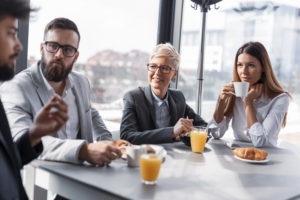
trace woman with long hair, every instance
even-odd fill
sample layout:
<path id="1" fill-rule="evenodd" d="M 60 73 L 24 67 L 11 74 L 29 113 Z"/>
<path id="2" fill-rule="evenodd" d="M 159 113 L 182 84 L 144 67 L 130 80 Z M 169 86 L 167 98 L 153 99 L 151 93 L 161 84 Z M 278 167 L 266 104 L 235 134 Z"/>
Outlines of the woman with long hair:
<path id="1" fill-rule="evenodd" d="M 249 86 L 248 95 L 244 98 L 234 96 L 234 88 L 233 83 L 225 84 L 223 87 L 218 99 L 215 112 L 211 123 L 216 124 L 220 129 L 220 135 L 212 135 L 216 138 L 219 138 L 223 136 L 228 128 L 230 122 L 232 119 L 232 126 L 235 139 L 245 141 L 252 142 L 254 146 L 258 147 L 265 146 L 276 146 L 279 132 L 281 128 L 285 126 L 289 102 L 290 94 L 281 87 L 272 68 L 268 53 L 263 45 L 258 42 L 248 42 L 238 49 L 235 58 L 233 73 L 233 78 L 232 82 L 248 82 Z"/>

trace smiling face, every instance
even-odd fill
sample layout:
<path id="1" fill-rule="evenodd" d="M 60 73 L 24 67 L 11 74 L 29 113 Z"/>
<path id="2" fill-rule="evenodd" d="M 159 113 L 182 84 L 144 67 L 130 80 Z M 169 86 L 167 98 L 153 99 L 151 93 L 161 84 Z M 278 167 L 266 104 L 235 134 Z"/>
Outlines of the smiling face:
<path id="1" fill-rule="evenodd" d="M 238 56 L 238 57 L 236 65 L 237 67 L 237 73 L 239 77 L 242 82 L 249 82 L 250 86 L 253 85 L 258 82 L 261 78 L 263 71 L 261 64 L 258 59 L 246 53 L 243 53 Z"/>
<path id="2" fill-rule="evenodd" d="M 42 55 L 41 64 L 42 71 L 46 79 L 49 81 L 59 82 L 65 80 L 72 68 L 79 55 L 77 51 L 73 57 L 66 57 L 63 53 L 62 47 L 61 49 L 60 47 L 56 53 L 47 52 L 45 44 L 41 44 L 41 51 Z M 72 30 L 54 29 L 53 30 L 49 30 L 45 38 L 45 41 L 50 42 L 55 42 L 61 45 L 67 45 L 73 47 L 78 48 L 78 44 L 79 40 L 78 36 L 76 32 Z"/>
<path id="3" fill-rule="evenodd" d="M 18 23 L 16 18 L 9 16 L 7 16 L 0 20 L 0 74 L 0 81 L 3 81 L 8 80 L 12 78 L 14 74 L 14 67 L 19 53 L 22 49 L 22 46 L 17 37 L 18 30 L 17 27 Z"/>
<path id="4" fill-rule="evenodd" d="M 159 98 L 163 99 L 165 96 L 169 85 L 172 79 L 176 77 L 177 73 L 177 70 L 171 70 L 170 73 L 166 74 L 161 72 L 160 68 L 153 72 L 152 71 L 148 71 L 148 81 L 151 86 L 152 90 Z M 168 66 L 174 69 L 175 67 L 174 65 L 168 57 L 155 57 L 151 59 L 149 63 L 152 64 L 154 64 L 159 67 L 162 66 Z"/>

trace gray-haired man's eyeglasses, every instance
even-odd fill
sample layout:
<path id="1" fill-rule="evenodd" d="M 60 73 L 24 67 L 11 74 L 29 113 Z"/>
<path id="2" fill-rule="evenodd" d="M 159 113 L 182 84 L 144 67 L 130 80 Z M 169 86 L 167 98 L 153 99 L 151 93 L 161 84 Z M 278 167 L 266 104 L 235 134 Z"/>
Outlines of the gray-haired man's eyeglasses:
<path id="1" fill-rule="evenodd" d="M 45 41 L 44 44 L 46 46 L 46 50 L 51 53 L 55 53 L 61 48 L 63 52 L 63 55 L 67 57 L 73 57 L 77 51 L 77 48 L 73 47 L 69 45 L 60 45 L 59 43 L 50 41 Z"/>
<path id="2" fill-rule="evenodd" d="M 148 71 L 154 72 L 159 68 L 162 73 L 167 74 L 168 74 L 172 71 L 176 71 L 176 68 L 173 68 L 166 65 L 158 66 L 154 64 L 150 64 L 152 63 L 148 64 L 147 63 L 147 67 Z"/>

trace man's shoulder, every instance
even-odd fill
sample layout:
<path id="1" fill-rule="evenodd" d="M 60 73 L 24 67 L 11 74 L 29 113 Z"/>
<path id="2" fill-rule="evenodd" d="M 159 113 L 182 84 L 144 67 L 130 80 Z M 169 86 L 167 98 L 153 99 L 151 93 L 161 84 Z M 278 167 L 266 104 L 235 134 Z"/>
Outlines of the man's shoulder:
<path id="1" fill-rule="evenodd" d="M 13 79 L 4 83 L 3 84 L 1 87 L 5 87 L 8 86 L 6 87 L 13 85 L 18 85 L 22 87 L 25 87 L 32 84 L 32 83 L 31 79 L 32 80 L 30 72 L 30 68 L 28 68 L 24 70 L 15 75 Z"/>
<path id="2" fill-rule="evenodd" d="M 69 77 L 75 81 L 75 82 L 79 81 L 80 82 L 85 81 L 83 82 L 88 82 L 88 78 L 84 76 L 84 75 L 80 73 L 75 71 L 71 71 L 69 75 Z"/>

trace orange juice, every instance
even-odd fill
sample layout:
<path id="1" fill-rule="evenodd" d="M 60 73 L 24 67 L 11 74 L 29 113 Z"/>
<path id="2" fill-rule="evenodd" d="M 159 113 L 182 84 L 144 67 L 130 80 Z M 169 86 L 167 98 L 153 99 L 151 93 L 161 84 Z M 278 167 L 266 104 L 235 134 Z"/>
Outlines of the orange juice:
<path id="1" fill-rule="evenodd" d="M 157 155 L 151 154 L 145 154 L 140 157 L 140 173 L 144 183 L 149 184 L 155 184 L 156 179 L 157 179 L 162 161 L 162 157 Z"/>
<path id="2" fill-rule="evenodd" d="M 191 142 L 192 151 L 195 152 L 203 152 L 206 142 L 207 137 L 207 133 L 205 129 L 193 129 L 191 132 L 190 138 Z"/>

